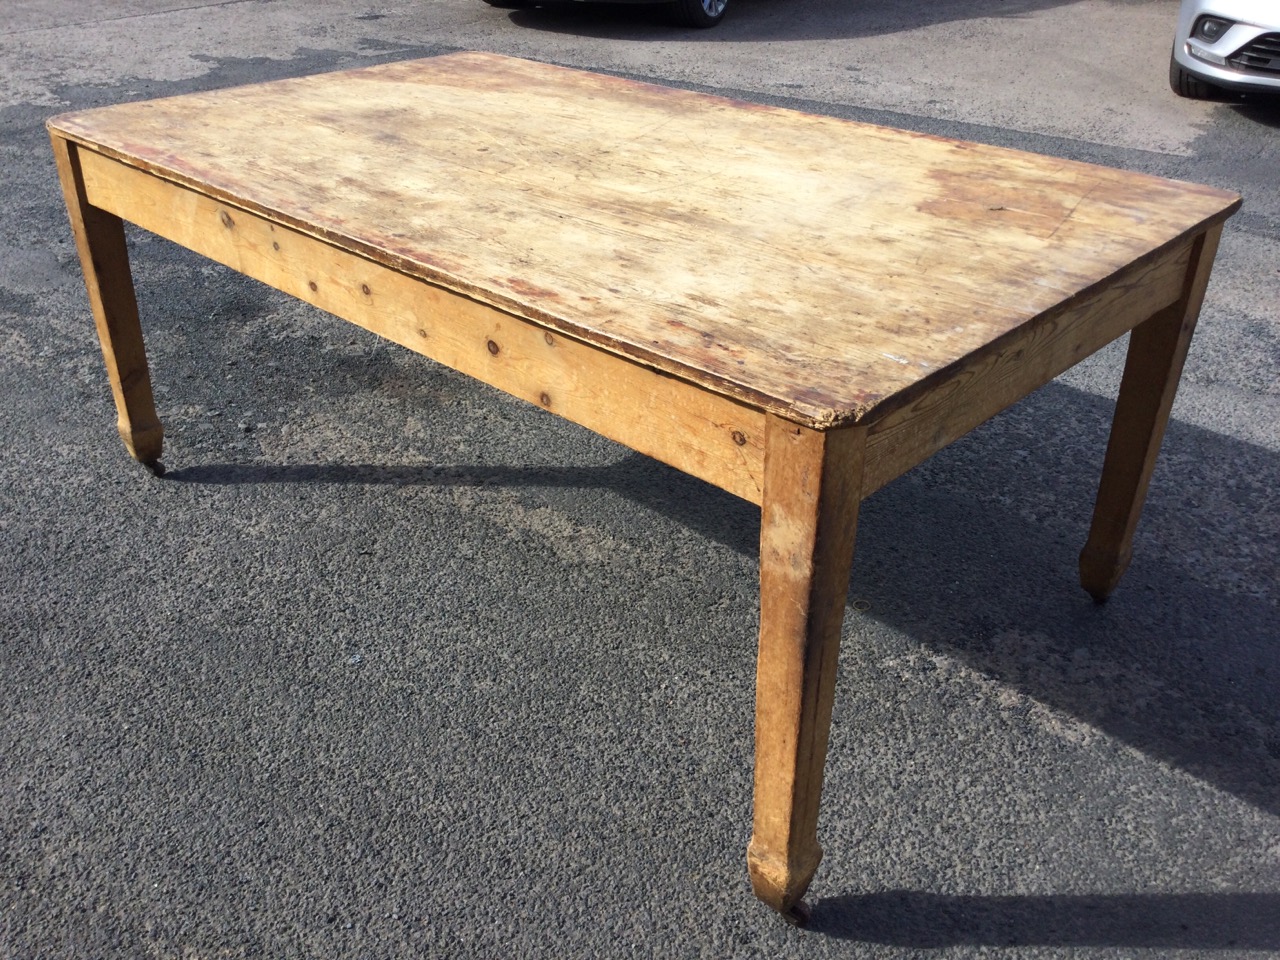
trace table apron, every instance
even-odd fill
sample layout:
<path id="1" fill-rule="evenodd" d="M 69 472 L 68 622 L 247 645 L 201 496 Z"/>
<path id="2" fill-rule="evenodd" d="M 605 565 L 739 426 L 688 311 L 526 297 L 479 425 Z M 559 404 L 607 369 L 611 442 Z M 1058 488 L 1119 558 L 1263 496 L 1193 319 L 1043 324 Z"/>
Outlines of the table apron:
<path id="1" fill-rule="evenodd" d="M 78 149 L 88 203 L 443 364 L 760 505 L 763 487 L 765 415 L 762 411 L 407 274 L 324 240 L 79 146 Z"/>
<path id="2" fill-rule="evenodd" d="M 88 203 L 441 363 L 759 505 L 763 491 L 765 415 L 763 411 L 395 269 L 323 239 L 81 147 L 79 153 Z M 1104 283 L 1031 321 L 938 378 L 909 401 L 869 422 L 862 494 L 871 494 L 1012 404 L 1162 310 L 1175 308 L 1184 289 L 1194 236 L 1123 269 Z"/>
<path id="3" fill-rule="evenodd" d="M 1143 322 L 1164 311 L 1178 308 L 1186 286 L 1195 237 L 1187 237 L 1157 254 L 1122 269 L 1104 283 L 1025 324 L 984 351 L 963 361 L 910 401 L 875 419 L 869 426 L 862 495 L 870 494 Z"/>

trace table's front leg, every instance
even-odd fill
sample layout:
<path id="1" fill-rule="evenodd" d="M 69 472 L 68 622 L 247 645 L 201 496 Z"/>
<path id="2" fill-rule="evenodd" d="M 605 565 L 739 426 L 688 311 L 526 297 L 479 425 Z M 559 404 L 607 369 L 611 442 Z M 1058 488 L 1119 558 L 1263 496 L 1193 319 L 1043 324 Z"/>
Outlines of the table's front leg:
<path id="1" fill-rule="evenodd" d="M 1219 224 L 1197 239 L 1192 250 L 1182 295 L 1177 302 L 1132 330 L 1090 533 L 1079 560 L 1081 584 L 1100 604 L 1112 593 L 1130 562 L 1133 538 L 1206 289 L 1222 228 Z"/>
<path id="2" fill-rule="evenodd" d="M 157 472 L 163 471 L 158 461 L 162 451 L 163 429 L 155 410 L 122 222 L 117 216 L 93 206 L 87 199 L 76 145 L 54 133 L 52 144 L 79 256 L 117 410 L 119 432 L 131 456 Z"/>
<path id="3" fill-rule="evenodd" d="M 761 617 L 757 674 L 753 832 L 748 852 L 748 867 L 755 895 L 790 919 L 802 922 L 808 914 L 800 901 L 822 856 L 816 829 L 832 709 L 840 638 L 854 548 L 866 438 L 865 430 L 856 427 L 820 433 L 771 416 L 767 424 L 760 555 Z"/>

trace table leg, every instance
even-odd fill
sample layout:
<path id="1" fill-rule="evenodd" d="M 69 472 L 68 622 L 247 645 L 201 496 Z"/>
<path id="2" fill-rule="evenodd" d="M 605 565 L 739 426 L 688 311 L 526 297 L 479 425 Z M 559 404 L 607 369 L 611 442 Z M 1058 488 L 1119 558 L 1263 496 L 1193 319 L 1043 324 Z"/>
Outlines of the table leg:
<path id="1" fill-rule="evenodd" d="M 839 642 L 854 548 L 866 437 L 859 427 L 819 433 L 770 415 L 767 425 L 760 556 L 761 615 L 757 678 L 753 833 L 748 850 L 748 867 L 755 895 L 790 919 L 802 923 L 808 913 L 800 901 L 823 854 L 817 840 L 817 820 L 833 702 Z"/>
<path id="2" fill-rule="evenodd" d="M 1216 226 L 1197 239 L 1193 247 L 1182 295 L 1178 302 L 1150 318 L 1132 330 L 1089 537 L 1079 559 L 1081 584 L 1098 603 L 1104 602 L 1114 590 L 1130 562 L 1133 539 L 1210 274 L 1222 227 Z"/>
<path id="3" fill-rule="evenodd" d="M 52 145 L 103 354 L 118 413 L 118 430 L 130 454 L 159 474 L 163 469 L 158 462 L 162 452 L 163 429 L 155 410 L 122 221 L 114 215 L 88 204 L 76 145 L 54 134 Z"/>

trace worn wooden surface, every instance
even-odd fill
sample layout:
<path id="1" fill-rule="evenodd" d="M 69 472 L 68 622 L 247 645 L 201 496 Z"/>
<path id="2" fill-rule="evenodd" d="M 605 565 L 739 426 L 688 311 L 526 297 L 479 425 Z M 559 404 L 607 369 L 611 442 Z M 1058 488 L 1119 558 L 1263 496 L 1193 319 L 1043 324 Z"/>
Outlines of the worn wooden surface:
<path id="1" fill-rule="evenodd" d="M 131 456 L 144 463 L 157 464 L 163 447 L 163 429 L 156 412 L 122 221 L 118 216 L 88 203 L 78 149 L 57 135 L 51 141 L 59 176 L 118 415 L 117 428 Z"/>
<path id="2" fill-rule="evenodd" d="M 799 113 L 490 55 L 467 53 L 78 113 L 53 120 L 53 130 L 128 162 L 446 287 L 762 409 L 819 429 L 874 420 L 929 393 L 960 363 L 979 363 L 1037 317 L 1081 296 L 1136 260 L 1135 268 L 1231 213 L 1238 199 L 1221 191 L 1104 168 Z"/>
<path id="3" fill-rule="evenodd" d="M 1182 296 L 1192 241 L 1185 241 L 1114 274 L 1109 283 L 1048 312 L 1006 336 L 1003 340 L 950 367 L 932 390 L 917 393 L 910 402 L 894 406 L 870 425 L 863 494 L 868 495 L 1137 325 Z"/>
<path id="4" fill-rule="evenodd" d="M 1104 602 L 1119 582 L 1130 562 L 1132 543 L 1182 371 L 1205 294 L 1222 229 L 1218 226 L 1196 241 L 1190 254 L 1181 295 L 1173 305 L 1157 313 L 1133 329 L 1088 540 L 1079 560 L 1081 584 L 1097 602 Z"/>
<path id="5" fill-rule="evenodd" d="M 402 345 L 756 503 L 760 504 L 763 481 L 764 414 L 734 399 L 712 393 L 572 337 L 549 330 L 291 229 L 85 149 L 79 155 L 86 195 L 94 206 L 127 217 L 130 221 Z"/>
<path id="6" fill-rule="evenodd" d="M 823 853 L 817 839 L 817 821 L 834 695 L 840 637 L 854 547 L 867 434 L 860 426 L 820 432 L 771 416 L 766 424 L 765 485 L 760 544 L 761 618 L 757 673 L 753 833 L 748 851 L 749 871 L 755 895 L 785 915 L 791 913 L 808 887 Z"/>

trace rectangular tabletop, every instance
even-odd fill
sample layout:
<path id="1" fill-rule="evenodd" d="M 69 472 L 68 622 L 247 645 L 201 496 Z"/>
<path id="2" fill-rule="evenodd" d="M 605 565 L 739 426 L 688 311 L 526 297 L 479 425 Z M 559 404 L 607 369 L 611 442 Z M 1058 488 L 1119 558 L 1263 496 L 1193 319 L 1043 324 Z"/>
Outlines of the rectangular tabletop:
<path id="1" fill-rule="evenodd" d="M 1232 211 L 1238 199 L 1223 191 L 1089 165 L 780 109 L 480 53 L 466 53 L 81 112 L 52 120 L 53 131 L 101 153 L 624 357 L 817 430 L 876 420 L 934 388 L 961 364 L 979 362 L 1022 331 L 1129 275 Z"/>

